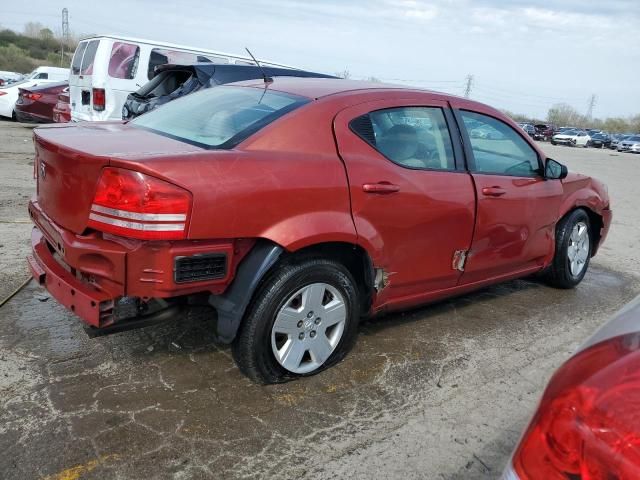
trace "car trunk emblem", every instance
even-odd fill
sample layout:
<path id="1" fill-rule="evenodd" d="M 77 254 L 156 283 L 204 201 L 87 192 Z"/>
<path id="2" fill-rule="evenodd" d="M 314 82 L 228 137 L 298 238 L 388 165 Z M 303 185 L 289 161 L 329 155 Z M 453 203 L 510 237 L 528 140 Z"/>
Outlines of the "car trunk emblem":
<path id="1" fill-rule="evenodd" d="M 43 180 L 44 180 L 46 176 L 46 166 L 45 162 L 41 161 L 40 160 L 39 169 L 39 175 L 42 181 Z"/>

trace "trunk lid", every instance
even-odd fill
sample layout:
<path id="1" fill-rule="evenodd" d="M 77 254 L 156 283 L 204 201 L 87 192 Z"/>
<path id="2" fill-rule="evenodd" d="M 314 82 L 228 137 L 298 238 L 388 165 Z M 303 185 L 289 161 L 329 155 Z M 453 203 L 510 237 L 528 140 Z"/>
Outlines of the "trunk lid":
<path id="1" fill-rule="evenodd" d="M 40 207 L 56 224 L 79 235 L 86 229 L 96 187 L 102 168 L 110 164 L 113 159 L 128 160 L 127 166 L 134 169 L 139 164 L 141 172 L 146 169 L 140 163 L 146 158 L 156 158 L 203 151 L 202 149 L 143 130 L 125 125 L 119 122 L 95 122 L 97 123 L 63 124 L 54 124 L 34 129 L 34 139 L 36 154 L 36 162 L 37 196 Z"/>

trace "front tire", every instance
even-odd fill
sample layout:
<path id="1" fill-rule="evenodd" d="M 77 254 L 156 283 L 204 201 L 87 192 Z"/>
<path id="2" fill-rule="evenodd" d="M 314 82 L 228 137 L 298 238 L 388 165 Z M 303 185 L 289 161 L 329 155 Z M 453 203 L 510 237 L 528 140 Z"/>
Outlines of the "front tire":
<path id="1" fill-rule="evenodd" d="M 342 264 L 324 258 L 309 258 L 302 260 L 293 257 L 282 264 L 270 275 L 259 289 L 246 314 L 237 337 L 232 346 L 233 357 L 242 373 L 257 383 L 266 384 L 285 382 L 301 376 L 314 375 L 341 361 L 352 347 L 357 335 L 359 313 L 358 290 L 350 273 Z"/>
<path id="2" fill-rule="evenodd" d="M 544 275 L 546 282 L 552 286 L 565 289 L 573 288 L 581 282 L 588 268 L 592 250 L 592 238 L 591 227 L 588 215 L 584 210 L 578 208 L 560 220 L 556 228 L 556 245 L 554 258 L 551 265 Z"/>

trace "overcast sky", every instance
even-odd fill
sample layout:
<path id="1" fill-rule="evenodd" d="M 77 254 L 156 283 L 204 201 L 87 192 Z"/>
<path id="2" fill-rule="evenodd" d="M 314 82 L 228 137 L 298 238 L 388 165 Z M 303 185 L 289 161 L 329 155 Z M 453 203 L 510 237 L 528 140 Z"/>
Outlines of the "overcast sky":
<path id="1" fill-rule="evenodd" d="M 590 95 L 597 95 L 594 117 L 623 116 L 640 113 L 640 0 L 539 0 L 532 2 L 517 0 L 447 0 L 425 1 L 401 0 L 334 0 L 318 1 L 284 0 L 175 1 L 152 0 L 129 1 L 123 0 L 31 0 L 27 2 L 6 2 L 0 10 L 0 26 L 20 30 L 27 21 L 40 21 L 56 32 L 60 31 L 61 8 L 68 7 L 71 32 L 75 34 L 96 33 L 116 33 L 241 54 L 247 45 L 257 57 L 328 73 L 349 70 L 353 78 L 376 77 L 385 81 L 404 83 L 457 94 L 463 94 L 466 75 L 473 74 L 472 98 L 516 112 L 544 117 L 551 104 L 564 101 L 585 113 Z"/>

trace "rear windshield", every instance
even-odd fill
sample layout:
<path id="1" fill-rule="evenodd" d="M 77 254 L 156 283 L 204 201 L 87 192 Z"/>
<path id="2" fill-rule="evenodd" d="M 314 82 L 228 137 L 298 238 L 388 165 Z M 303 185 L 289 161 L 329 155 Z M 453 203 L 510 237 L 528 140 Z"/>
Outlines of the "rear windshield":
<path id="1" fill-rule="evenodd" d="M 131 124 L 180 141 L 211 149 L 227 149 L 232 148 L 251 135 L 275 120 L 309 101 L 305 98 L 259 88 L 221 86 L 217 88 L 204 90 L 178 99 L 133 120 Z"/>

